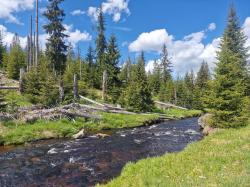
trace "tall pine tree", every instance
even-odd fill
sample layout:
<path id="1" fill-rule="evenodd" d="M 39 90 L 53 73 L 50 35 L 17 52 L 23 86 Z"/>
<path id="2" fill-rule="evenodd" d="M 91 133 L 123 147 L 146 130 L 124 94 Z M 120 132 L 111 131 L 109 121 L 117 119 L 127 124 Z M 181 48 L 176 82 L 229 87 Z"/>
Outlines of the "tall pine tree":
<path id="1" fill-rule="evenodd" d="M 48 20 L 48 24 L 44 25 L 45 32 L 50 35 L 46 44 L 46 54 L 48 57 L 55 71 L 60 75 L 64 74 L 66 59 L 66 55 L 67 47 L 65 44 L 64 40 L 66 36 L 68 35 L 64 34 L 65 29 L 62 23 L 65 15 L 63 10 L 59 8 L 59 4 L 64 1 L 62 0 L 48 0 L 49 2 L 49 6 L 48 4 L 47 9 L 44 14 L 45 16 Z"/>
<path id="2" fill-rule="evenodd" d="M 98 34 L 96 40 L 96 57 L 98 78 L 98 83 L 99 89 L 101 86 L 101 80 L 103 73 L 103 72 L 105 69 L 105 56 L 107 45 L 105 37 L 105 22 L 102 10 L 100 7 L 98 17 L 97 28 Z"/>
<path id="3" fill-rule="evenodd" d="M 229 11 L 228 20 L 227 26 L 223 35 L 222 40 L 220 46 L 220 51 L 218 54 L 218 60 L 217 67 L 215 71 L 214 91 L 211 97 L 214 126 L 225 127 L 236 127 L 240 126 L 245 125 L 247 120 L 246 113 L 244 110 L 244 104 L 246 92 L 246 65 L 247 49 L 244 47 L 246 39 L 240 27 L 236 12 L 233 6 L 231 6 Z"/>
<path id="4" fill-rule="evenodd" d="M 15 36 L 13 38 L 12 44 L 11 46 L 10 53 L 8 58 L 7 71 L 9 78 L 15 79 L 19 79 L 20 68 L 25 68 L 26 63 L 25 65 L 26 60 L 25 58 L 25 54 L 20 45 L 20 42 L 19 37 L 16 33 Z"/>
<path id="5" fill-rule="evenodd" d="M 115 35 L 111 35 L 110 39 L 107 46 L 107 50 L 105 58 L 105 69 L 107 70 L 108 78 L 107 86 L 108 88 L 107 92 L 110 97 L 111 97 L 111 101 L 112 103 L 116 103 L 119 97 L 120 93 L 119 87 L 121 86 L 121 83 L 118 76 L 120 69 L 118 65 L 119 63 L 120 53 L 116 42 L 116 38 Z"/>
<path id="6" fill-rule="evenodd" d="M 128 86 L 126 90 L 126 96 L 125 100 L 126 106 L 128 109 L 133 111 L 140 112 L 151 111 L 153 107 L 153 104 L 152 97 L 148 82 L 147 77 L 145 70 L 145 60 L 143 52 L 142 52 L 139 58 L 137 63 L 134 67 L 132 73 L 131 79 Z"/>

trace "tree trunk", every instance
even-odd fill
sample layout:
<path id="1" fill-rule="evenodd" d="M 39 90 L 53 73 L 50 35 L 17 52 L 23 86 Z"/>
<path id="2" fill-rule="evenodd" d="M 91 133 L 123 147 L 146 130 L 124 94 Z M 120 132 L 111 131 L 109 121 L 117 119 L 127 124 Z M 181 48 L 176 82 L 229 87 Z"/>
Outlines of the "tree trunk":
<path id="1" fill-rule="evenodd" d="M 106 93 L 107 89 L 106 91 L 107 87 L 107 72 L 105 69 L 103 73 L 102 86 L 102 100 L 104 101 L 106 98 Z"/>
<path id="2" fill-rule="evenodd" d="M 63 86 L 63 81 L 64 80 L 60 79 L 59 84 L 59 97 L 60 103 L 62 103 L 64 99 L 64 86 L 63 88 L 64 84 Z"/>
<path id="3" fill-rule="evenodd" d="M 74 100 L 77 100 L 78 98 L 78 83 L 77 76 L 78 75 L 74 74 L 74 79 L 73 90 L 74 96 Z"/>
<path id="4" fill-rule="evenodd" d="M 24 71 L 25 73 L 24 68 L 21 68 L 20 71 L 19 84 L 19 89 L 20 93 L 23 93 L 24 90 L 23 85 L 23 81 Z"/>

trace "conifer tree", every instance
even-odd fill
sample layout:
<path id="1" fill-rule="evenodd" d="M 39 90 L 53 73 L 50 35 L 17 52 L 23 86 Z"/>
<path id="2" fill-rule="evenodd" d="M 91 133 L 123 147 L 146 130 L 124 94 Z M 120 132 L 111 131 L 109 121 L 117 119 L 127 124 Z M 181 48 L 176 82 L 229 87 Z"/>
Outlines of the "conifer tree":
<path id="1" fill-rule="evenodd" d="M 120 88 L 121 83 L 118 77 L 118 75 L 120 71 L 120 69 L 118 65 L 119 63 L 120 53 L 118 47 L 116 43 L 116 39 L 115 35 L 111 35 L 110 39 L 107 46 L 107 50 L 105 58 L 105 68 L 107 71 L 108 76 L 108 80 L 107 84 L 108 88 L 107 92 L 110 97 L 111 97 L 111 101 L 112 103 L 116 103 L 119 97 L 120 93 L 119 86 Z"/>
<path id="2" fill-rule="evenodd" d="M 187 72 L 184 78 L 185 87 L 186 92 L 184 93 L 185 95 L 185 107 L 189 108 L 193 108 L 195 100 L 194 90 L 195 88 L 195 79 L 193 70 L 190 71 L 192 72 Z"/>
<path id="3" fill-rule="evenodd" d="M 162 50 L 161 57 L 161 61 L 162 75 L 162 79 L 165 84 L 169 78 L 170 80 L 171 78 L 171 74 L 172 70 L 171 69 L 172 65 L 170 60 L 168 56 L 168 53 L 166 45 L 164 43 Z"/>
<path id="4" fill-rule="evenodd" d="M 138 62 L 133 69 L 131 79 L 128 86 L 126 90 L 126 107 L 130 110 L 134 111 L 139 112 L 151 111 L 153 107 L 153 104 L 151 92 L 149 88 L 149 86 L 145 70 L 145 61 L 143 52 L 142 52 L 138 60 Z"/>
<path id="5" fill-rule="evenodd" d="M 124 87 L 126 87 L 127 86 L 131 76 L 132 67 L 132 63 L 130 58 L 128 58 L 124 64 L 119 75 L 119 78 L 122 82 Z"/>
<path id="6" fill-rule="evenodd" d="M 31 102 L 35 104 L 41 104 L 44 106 L 50 106 L 56 104 L 58 99 L 58 90 L 56 86 L 56 79 L 53 72 L 51 70 L 49 61 L 43 53 L 40 53 L 38 68 L 32 67 L 29 72 L 25 74 L 24 81 L 24 92 L 28 97 Z"/>
<path id="7" fill-rule="evenodd" d="M 50 35 L 46 44 L 46 54 L 48 57 L 52 65 L 56 72 L 60 75 L 62 75 L 65 69 L 66 57 L 65 52 L 66 54 L 67 48 L 67 47 L 64 40 L 67 36 L 68 35 L 64 34 L 65 29 L 62 23 L 63 19 L 65 15 L 63 10 L 59 8 L 59 4 L 64 1 L 62 0 L 48 0 L 49 2 L 49 6 L 48 4 L 47 9 L 44 14 L 45 16 L 48 20 L 48 24 L 44 25 L 45 32 Z"/>
<path id="8" fill-rule="evenodd" d="M 5 52 L 6 54 L 6 49 L 3 43 L 3 38 L 1 30 L 0 32 L 0 68 L 3 67 L 3 61 Z"/>
<path id="9" fill-rule="evenodd" d="M 208 64 L 206 63 L 208 62 L 203 61 L 199 70 L 197 74 L 196 81 L 195 81 L 194 98 L 195 96 L 194 104 L 194 108 L 198 109 L 202 109 L 206 106 L 205 105 L 204 103 L 206 99 L 209 92 L 210 86 L 209 87 L 209 82 L 211 79 L 211 77 Z"/>
<path id="10" fill-rule="evenodd" d="M 16 33 L 15 36 L 13 38 L 12 44 L 11 46 L 10 53 L 8 58 L 7 71 L 9 78 L 16 79 L 16 80 L 19 79 L 20 68 L 24 68 L 25 66 L 25 55 L 20 45 L 20 41 L 18 36 Z"/>
<path id="11" fill-rule="evenodd" d="M 103 74 L 103 72 L 105 69 L 105 56 L 107 45 L 105 37 L 105 22 L 102 10 L 100 7 L 98 17 L 97 28 L 98 34 L 96 40 L 96 57 L 98 78 L 98 84 L 99 88 L 101 85 L 101 81 L 100 81 Z"/>
<path id="12" fill-rule="evenodd" d="M 88 83 L 91 88 L 96 87 L 98 87 L 98 85 L 96 85 L 97 80 L 96 71 L 96 64 L 94 63 L 95 57 L 94 51 L 91 46 L 89 46 L 88 51 L 86 56 L 86 60 L 85 60 L 87 64 L 87 73 Z"/>
<path id="13" fill-rule="evenodd" d="M 156 60 L 155 60 L 153 65 L 154 67 L 152 73 L 150 71 L 148 76 L 149 80 L 149 84 L 153 94 L 156 95 L 158 95 L 159 92 L 162 84 L 161 75 L 161 68 L 159 64 L 158 64 Z"/>
<path id="14" fill-rule="evenodd" d="M 244 47 L 246 38 L 243 33 L 240 27 L 236 13 L 236 12 L 233 6 L 229 9 L 228 21 L 227 26 L 223 35 L 222 40 L 220 46 L 220 51 L 218 54 L 218 61 L 217 66 L 215 70 L 215 75 L 214 88 L 213 92 L 211 96 L 211 102 L 213 114 L 213 122 L 215 126 L 224 127 L 236 127 L 240 126 L 245 125 L 247 119 L 244 104 L 246 92 L 246 65 L 247 49 Z"/>

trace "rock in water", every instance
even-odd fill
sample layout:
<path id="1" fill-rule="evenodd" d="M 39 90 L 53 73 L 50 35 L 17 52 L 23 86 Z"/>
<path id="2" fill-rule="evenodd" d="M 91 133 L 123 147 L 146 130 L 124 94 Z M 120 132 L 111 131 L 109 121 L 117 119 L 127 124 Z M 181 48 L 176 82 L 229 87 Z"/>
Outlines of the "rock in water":
<path id="1" fill-rule="evenodd" d="M 83 128 L 82 130 L 77 133 L 78 134 L 73 135 L 73 138 L 76 139 L 84 138 L 86 134 L 85 135 L 85 131 Z"/>

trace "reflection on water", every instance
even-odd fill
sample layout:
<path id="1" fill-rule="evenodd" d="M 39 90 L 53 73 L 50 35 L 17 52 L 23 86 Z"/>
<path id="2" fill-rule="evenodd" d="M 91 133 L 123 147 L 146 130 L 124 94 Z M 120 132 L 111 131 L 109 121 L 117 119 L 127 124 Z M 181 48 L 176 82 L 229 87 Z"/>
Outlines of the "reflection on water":
<path id="1" fill-rule="evenodd" d="M 153 126 L 122 130 L 115 132 L 112 136 L 100 139 L 95 136 L 91 136 L 83 139 L 75 140 L 63 140 L 43 141 L 24 147 L 18 147 L 6 150 L 1 150 L 0 155 L 0 186 L 26 187 L 31 186 L 92 186 L 97 183 L 103 183 L 119 175 L 123 166 L 130 161 L 136 161 L 143 158 L 162 155 L 166 153 L 179 151 L 183 149 L 188 143 L 202 139 L 202 134 L 196 118 L 191 118 L 182 120 L 165 122 L 161 124 Z"/>

